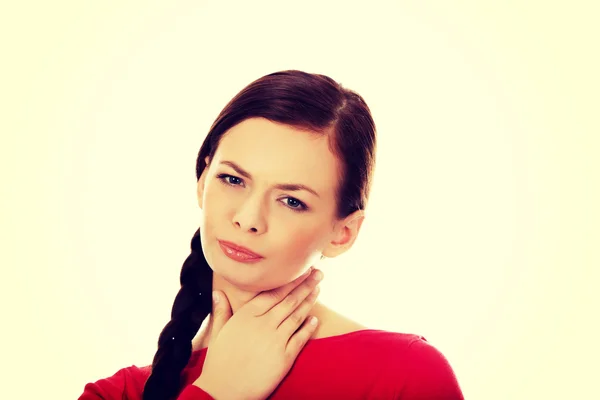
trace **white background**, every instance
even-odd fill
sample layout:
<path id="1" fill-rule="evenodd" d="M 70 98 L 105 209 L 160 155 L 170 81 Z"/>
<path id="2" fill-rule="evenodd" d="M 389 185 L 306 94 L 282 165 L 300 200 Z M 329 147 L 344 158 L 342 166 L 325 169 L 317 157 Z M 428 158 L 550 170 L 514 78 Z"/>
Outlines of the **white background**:
<path id="1" fill-rule="evenodd" d="M 284 69 L 299 69 L 328 75 L 364 96 L 377 123 L 379 147 L 375 184 L 362 232 L 352 252 L 326 263 L 321 301 L 370 327 L 422 334 L 447 356 L 468 399 L 599 399 L 598 248 L 599 243 L 598 138 L 598 31 L 595 11 L 578 1 L 559 6 L 552 2 L 369 2 L 183 1 L 23 2 L 0 6 L 1 68 L 1 201 L 0 261 L 2 268 L 2 399 L 77 398 L 86 383 L 108 376 L 125 366 L 149 364 L 178 288 L 179 272 L 200 217 L 195 195 L 195 157 L 207 131 L 220 110 L 241 88 L 262 75 Z"/>

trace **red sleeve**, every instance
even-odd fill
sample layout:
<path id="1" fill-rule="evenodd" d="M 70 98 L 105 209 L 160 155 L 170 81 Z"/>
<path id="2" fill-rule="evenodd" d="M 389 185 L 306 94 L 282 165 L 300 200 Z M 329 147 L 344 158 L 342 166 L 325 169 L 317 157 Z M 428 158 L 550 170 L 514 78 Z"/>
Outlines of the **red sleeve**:
<path id="1" fill-rule="evenodd" d="M 95 382 L 89 383 L 85 385 L 83 394 L 77 400 L 113 400 L 126 398 L 132 400 L 141 398 L 141 393 L 137 387 L 141 386 L 142 390 L 145 379 L 142 375 L 144 371 L 137 367 L 131 366 L 132 367 L 123 368 L 110 377 L 101 379 Z M 140 393 L 135 396 L 136 391 Z"/>
<path id="2" fill-rule="evenodd" d="M 140 368 L 132 366 L 120 370 L 111 377 L 102 379 L 96 382 L 86 384 L 83 393 L 78 400 L 120 400 L 124 399 L 133 400 L 142 400 L 142 396 L 145 383 L 149 375 L 150 371 L 149 367 Z M 216 400 L 200 387 L 190 384 L 183 389 L 176 400 Z"/>
<path id="3" fill-rule="evenodd" d="M 456 377 L 448 361 L 440 351 L 423 339 L 418 339 L 411 343 L 407 352 L 408 362 L 411 366 L 408 375 L 405 386 L 402 391 L 396 399 L 409 400 L 432 400 L 436 399 L 453 400 L 465 400 Z"/>
<path id="4" fill-rule="evenodd" d="M 177 398 L 177 400 L 216 400 L 212 396 L 199 387 L 192 384 L 184 388 L 184 389 Z"/>

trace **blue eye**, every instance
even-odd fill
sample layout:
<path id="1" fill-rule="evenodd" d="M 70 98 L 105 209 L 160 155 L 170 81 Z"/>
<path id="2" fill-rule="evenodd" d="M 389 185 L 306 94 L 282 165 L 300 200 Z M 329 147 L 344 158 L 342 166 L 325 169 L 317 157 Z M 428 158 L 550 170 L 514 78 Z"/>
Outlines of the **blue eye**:
<path id="1" fill-rule="evenodd" d="M 221 182 L 227 185 L 232 186 L 240 186 L 240 185 L 243 181 L 242 179 L 231 175 L 225 174 L 221 174 L 216 177 L 221 181 Z"/>
<path id="2" fill-rule="evenodd" d="M 293 211 L 298 212 L 303 212 L 308 210 L 308 206 L 299 200 L 295 198 L 291 197 L 284 197 L 284 199 L 287 199 L 286 206 Z M 243 186 L 243 179 L 227 174 L 219 174 L 217 177 L 221 182 L 229 186 Z"/>
<path id="3" fill-rule="evenodd" d="M 299 200 L 292 197 L 286 197 L 287 200 L 288 198 L 288 205 L 295 211 L 305 211 L 307 210 L 307 206 Z"/>

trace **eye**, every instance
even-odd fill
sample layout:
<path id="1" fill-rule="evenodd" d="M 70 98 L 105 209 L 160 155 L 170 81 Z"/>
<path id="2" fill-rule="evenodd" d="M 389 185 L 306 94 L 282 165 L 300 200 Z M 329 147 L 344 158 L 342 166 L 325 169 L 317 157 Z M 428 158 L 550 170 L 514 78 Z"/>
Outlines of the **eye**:
<path id="1" fill-rule="evenodd" d="M 240 186 L 240 185 L 243 181 L 242 179 L 231 175 L 225 174 L 221 174 L 216 177 L 224 183 L 231 186 Z"/>
<path id="2" fill-rule="evenodd" d="M 283 199 L 287 199 L 287 206 L 291 209 L 296 212 L 301 212 L 306 211 L 309 209 L 308 208 L 304 203 L 299 200 L 292 197 L 286 197 Z"/>
<path id="3" fill-rule="evenodd" d="M 284 197 L 282 200 L 288 199 L 284 202 L 285 206 L 295 212 L 304 212 L 308 210 L 308 206 L 301 201 L 295 198 L 291 197 Z M 227 174 L 220 174 L 216 177 L 224 184 L 230 186 L 243 186 L 244 181 L 240 178 Z"/>

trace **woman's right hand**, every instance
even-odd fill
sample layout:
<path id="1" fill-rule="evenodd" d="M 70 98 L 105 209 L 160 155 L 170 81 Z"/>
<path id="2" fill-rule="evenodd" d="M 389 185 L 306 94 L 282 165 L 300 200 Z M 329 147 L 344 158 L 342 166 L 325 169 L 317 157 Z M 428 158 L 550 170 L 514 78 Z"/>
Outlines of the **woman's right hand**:
<path id="1" fill-rule="evenodd" d="M 232 316 L 229 302 L 223 292 L 218 292 L 219 302 L 214 305 L 211 337 L 201 375 L 194 383 L 217 400 L 244 399 L 264 399 L 269 396 L 288 373 L 299 353 L 315 331 L 317 324 L 310 324 L 311 318 L 307 318 L 308 314 L 315 302 L 319 291 L 318 285 L 322 272 L 318 270 L 309 271 L 295 280 L 281 287 L 261 293 L 245 304 Z"/>

